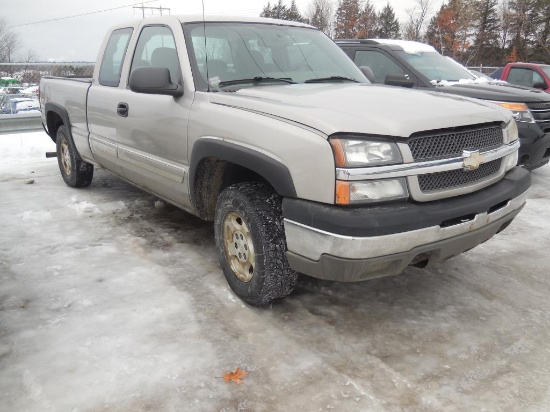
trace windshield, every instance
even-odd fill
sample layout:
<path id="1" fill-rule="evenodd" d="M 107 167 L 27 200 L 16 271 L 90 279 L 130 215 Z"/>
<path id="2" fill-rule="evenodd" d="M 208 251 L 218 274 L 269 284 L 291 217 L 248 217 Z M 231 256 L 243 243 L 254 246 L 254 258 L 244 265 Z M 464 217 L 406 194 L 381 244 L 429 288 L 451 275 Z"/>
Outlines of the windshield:
<path id="1" fill-rule="evenodd" d="M 398 51 L 401 57 L 405 60 L 418 71 L 425 76 L 432 82 L 449 81 L 458 81 L 462 79 L 473 80 L 476 78 L 469 73 L 458 63 L 443 56 L 436 52 L 430 52 L 408 53 L 404 51 Z"/>
<path id="2" fill-rule="evenodd" d="M 284 85 L 290 83 L 302 83 L 317 79 L 329 82 L 358 81 L 364 83 L 369 83 L 352 61 L 328 37 L 318 30 L 301 27 L 255 23 L 196 23 L 183 25 L 192 62 L 196 89 L 220 91 L 245 87 L 253 87 L 269 85 Z"/>
<path id="3" fill-rule="evenodd" d="M 541 66 L 542 69 L 546 75 L 546 76 L 550 78 L 550 66 Z"/>

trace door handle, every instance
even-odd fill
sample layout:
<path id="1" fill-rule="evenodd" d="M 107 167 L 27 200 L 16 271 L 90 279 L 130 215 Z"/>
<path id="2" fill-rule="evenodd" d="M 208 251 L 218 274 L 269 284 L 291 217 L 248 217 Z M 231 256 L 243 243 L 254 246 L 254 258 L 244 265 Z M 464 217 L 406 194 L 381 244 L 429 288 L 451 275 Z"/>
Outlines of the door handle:
<path id="1" fill-rule="evenodd" d="M 118 104 L 117 109 L 117 114 L 122 117 L 127 117 L 128 115 L 129 109 L 129 105 L 126 103 L 121 102 L 121 103 Z"/>

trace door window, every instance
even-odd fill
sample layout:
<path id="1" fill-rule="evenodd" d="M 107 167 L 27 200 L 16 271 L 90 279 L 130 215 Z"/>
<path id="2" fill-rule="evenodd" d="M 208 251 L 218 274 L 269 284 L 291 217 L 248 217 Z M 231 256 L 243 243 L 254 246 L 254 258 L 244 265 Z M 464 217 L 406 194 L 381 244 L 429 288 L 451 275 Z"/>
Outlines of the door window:
<path id="1" fill-rule="evenodd" d="M 509 83 L 510 83 L 527 87 L 533 87 L 537 83 L 545 83 L 543 78 L 535 71 L 531 69 L 527 68 L 519 68 L 513 67 L 510 71 L 508 79 Z"/>
<path id="2" fill-rule="evenodd" d="M 141 32 L 132 61 L 131 70 L 135 68 L 147 66 L 160 67 L 164 67 L 169 69 L 172 83 L 181 83 L 181 71 L 173 33 L 167 26 L 146 26 Z"/>
<path id="3" fill-rule="evenodd" d="M 106 86 L 116 87 L 119 85 L 122 66 L 128 45 L 133 29 L 129 28 L 114 30 L 107 43 L 103 57 L 99 74 L 99 84 Z"/>
<path id="4" fill-rule="evenodd" d="M 394 74 L 405 75 L 404 71 L 386 55 L 377 51 L 358 50 L 355 54 L 355 62 L 358 67 L 367 66 L 373 71 L 375 83 L 384 83 L 387 74 Z"/>

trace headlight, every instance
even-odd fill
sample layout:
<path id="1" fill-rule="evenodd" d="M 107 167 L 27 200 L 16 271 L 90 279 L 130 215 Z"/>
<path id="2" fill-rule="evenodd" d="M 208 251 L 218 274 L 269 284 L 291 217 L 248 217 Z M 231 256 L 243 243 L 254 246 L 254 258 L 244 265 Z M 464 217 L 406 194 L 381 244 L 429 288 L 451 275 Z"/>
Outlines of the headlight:
<path id="1" fill-rule="evenodd" d="M 401 154 L 396 144 L 390 141 L 374 139 L 362 140 L 351 137 L 349 138 L 332 138 L 330 141 L 334 154 L 336 166 L 344 168 L 363 167 L 396 164 L 402 162 Z"/>
<path id="2" fill-rule="evenodd" d="M 517 123 L 513 118 L 506 126 L 503 130 L 504 136 L 504 143 L 507 144 L 511 143 L 517 140 L 519 136 L 518 131 Z"/>
<path id="3" fill-rule="evenodd" d="M 337 181 L 336 186 L 336 203 L 342 205 L 361 204 L 395 200 L 407 198 L 409 196 L 405 177 L 404 178 L 390 179 L 366 181 Z"/>
<path id="4" fill-rule="evenodd" d="M 533 116 L 526 104 L 520 103 L 496 102 L 496 101 L 492 102 L 499 105 L 512 111 L 513 118 L 517 121 L 520 122 L 534 123 L 535 121 Z"/>

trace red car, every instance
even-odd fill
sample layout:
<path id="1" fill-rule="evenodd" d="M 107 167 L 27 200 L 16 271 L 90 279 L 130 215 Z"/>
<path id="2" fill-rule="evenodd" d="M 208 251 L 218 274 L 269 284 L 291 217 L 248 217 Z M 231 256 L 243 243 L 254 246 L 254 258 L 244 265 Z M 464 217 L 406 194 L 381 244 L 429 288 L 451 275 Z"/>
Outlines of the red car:
<path id="1" fill-rule="evenodd" d="M 504 67 L 497 70 L 489 76 L 493 78 L 506 81 L 512 84 L 540 89 L 550 93 L 550 65 L 530 63 L 519 63 L 509 63 Z"/>

